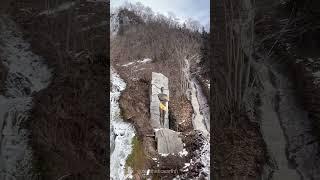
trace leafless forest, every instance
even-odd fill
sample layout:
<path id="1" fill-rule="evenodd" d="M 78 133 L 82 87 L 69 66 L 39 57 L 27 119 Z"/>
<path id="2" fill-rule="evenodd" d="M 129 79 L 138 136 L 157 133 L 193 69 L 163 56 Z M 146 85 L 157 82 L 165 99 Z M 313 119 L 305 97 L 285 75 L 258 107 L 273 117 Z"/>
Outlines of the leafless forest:
<path id="1" fill-rule="evenodd" d="M 128 85 L 120 98 L 120 106 L 124 119 L 132 123 L 137 131 L 138 139 L 144 151 L 143 157 L 139 156 L 132 156 L 135 158 L 130 158 L 130 165 L 133 166 L 133 174 L 135 178 L 147 178 L 140 171 L 144 169 L 180 169 L 192 159 L 199 159 L 199 153 L 194 151 L 202 146 L 202 140 L 197 140 L 198 133 L 193 129 L 192 120 L 193 108 L 187 93 L 191 86 L 187 76 L 189 68 L 185 61 L 190 62 L 190 70 L 193 76 L 200 84 L 207 97 L 209 96 L 209 89 L 208 85 L 209 81 L 209 32 L 205 31 L 198 22 L 190 18 L 184 23 L 180 23 L 174 15 L 168 16 L 154 13 L 150 8 L 139 4 L 127 4 L 111 12 L 111 31 L 110 36 L 111 60 L 111 64 Z M 170 129 L 180 132 L 185 136 L 184 140 L 188 152 L 191 152 L 185 157 L 181 157 L 174 155 L 163 157 L 156 153 L 155 144 L 154 140 L 146 135 L 152 134 L 153 130 L 150 124 L 150 111 L 149 107 L 150 103 L 151 72 L 156 72 L 164 74 L 169 79 L 170 101 L 169 109 L 170 123 Z M 188 168 L 193 169 L 186 172 L 179 171 L 179 174 L 155 174 L 155 178 L 164 178 L 170 179 L 179 175 L 186 178 L 204 177 L 208 177 L 208 174 L 201 174 L 202 165 L 199 161 Z M 152 62 L 142 64 L 136 61 L 149 58 Z M 154 162 L 153 158 L 159 159 L 158 165 Z"/>

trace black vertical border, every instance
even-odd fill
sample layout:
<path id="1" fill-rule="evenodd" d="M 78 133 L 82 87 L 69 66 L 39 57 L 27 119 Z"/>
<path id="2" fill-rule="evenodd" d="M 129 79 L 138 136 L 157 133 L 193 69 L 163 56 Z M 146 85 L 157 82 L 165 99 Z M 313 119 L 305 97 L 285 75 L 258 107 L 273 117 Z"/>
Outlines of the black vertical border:
<path id="1" fill-rule="evenodd" d="M 108 0 L 106 10 L 106 17 L 108 24 L 107 22 L 106 35 L 106 60 L 105 64 L 106 70 L 106 76 L 107 82 L 105 86 L 106 88 L 106 107 L 107 105 L 106 112 L 107 116 L 106 117 L 106 128 L 107 136 L 106 143 L 107 141 L 106 154 L 106 164 L 107 170 L 106 168 L 107 179 L 110 179 L 110 124 L 111 120 L 110 107 L 110 88 L 111 84 L 110 69 L 110 0 Z"/>
<path id="2" fill-rule="evenodd" d="M 214 179 L 214 164 L 213 143 L 214 139 L 213 120 L 213 113 L 212 109 L 214 108 L 213 105 L 213 91 L 212 89 L 214 81 L 213 76 L 214 78 L 213 73 L 214 68 L 213 65 L 213 45 L 214 39 L 213 35 L 215 18 L 214 15 L 213 10 L 215 9 L 216 3 L 217 0 L 210 0 L 210 34 L 209 39 L 210 43 L 209 51 L 210 71 L 209 70 L 210 76 L 210 82 L 209 97 L 209 101 L 210 121 L 210 179 Z"/>

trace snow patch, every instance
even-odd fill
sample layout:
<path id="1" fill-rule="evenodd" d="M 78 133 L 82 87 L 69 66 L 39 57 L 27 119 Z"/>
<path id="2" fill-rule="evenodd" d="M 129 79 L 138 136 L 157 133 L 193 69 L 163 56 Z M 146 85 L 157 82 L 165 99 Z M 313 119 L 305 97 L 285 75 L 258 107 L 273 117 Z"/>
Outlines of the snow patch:
<path id="1" fill-rule="evenodd" d="M 129 179 L 133 179 L 133 174 L 132 176 L 133 172 L 133 171 L 131 167 L 128 167 L 127 172 L 127 174 L 126 174 L 124 179 L 128 180 Z"/>
<path id="2" fill-rule="evenodd" d="M 137 63 L 142 64 L 144 64 L 153 61 L 149 58 L 146 58 L 142 60 L 138 60 L 135 62 L 130 62 L 126 64 L 121 65 L 124 67 L 130 66 Z M 140 70 L 142 70 L 141 68 Z"/>
<path id="3" fill-rule="evenodd" d="M 203 172 L 209 175 L 209 178 L 207 179 L 210 179 L 210 145 L 209 140 L 207 140 L 202 147 L 201 151 L 200 152 L 200 161 L 204 166 L 202 170 L 203 170 Z"/>
<path id="4" fill-rule="evenodd" d="M 158 153 L 161 155 L 159 156 L 166 157 L 170 154 L 162 153 Z"/>
<path id="5" fill-rule="evenodd" d="M 185 166 L 182 168 L 186 168 L 190 166 L 190 163 L 185 163 Z"/>
<path id="6" fill-rule="evenodd" d="M 53 9 L 49 9 L 41 12 L 39 15 L 51 15 L 56 13 L 59 12 L 67 10 L 76 4 L 74 3 L 76 2 L 67 2 L 63 3 L 57 7 Z"/>
<path id="7" fill-rule="evenodd" d="M 185 147 L 182 152 L 181 150 L 179 153 L 179 156 L 184 156 L 188 155 L 188 151 L 186 151 Z"/>
<path id="8" fill-rule="evenodd" d="M 190 163 L 185 163 L 183 168 L 181 170 L 184 172 L 188 172 L 189 171 L 188 167 L 190 166 Z M 177 178 L 177 177 L 176 176 L 176 178 Z"/>
<path id="9" fill-rule="evenodd" d="M 131 62 L 123 65 L 121 66 L 125 67 L 135 64 L 135 62 Z"/>
<path id="10" fill-rule="evenodd" d="M 145 63 L 153 61 L 149 58 L 146 58 L 142 60 L 139 60 L 136 62 L 141 63 Z"/>

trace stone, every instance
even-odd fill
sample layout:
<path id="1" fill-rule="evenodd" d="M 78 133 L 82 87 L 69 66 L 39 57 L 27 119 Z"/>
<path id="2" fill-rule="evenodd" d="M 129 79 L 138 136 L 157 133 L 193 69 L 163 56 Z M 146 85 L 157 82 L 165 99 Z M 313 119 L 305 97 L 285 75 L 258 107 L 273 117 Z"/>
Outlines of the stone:
<path id="1" fill-rule="evenodd" d="M 158 73 L 152 72 L 151 91 L 150 96 L 150 112 L 151 116 L 150 121 L 151 119 L 151 126 L 154 128 L 162 128 L 160 125 L 160 115 L 159 106 L 160 102 L 158 96 L 159 93 L 161 93 L 161 87 L 164 87 L 164 93 L 168 95 L 169 98 L 169 95 L 168 78 L 162 74 L 160 73 Z M 166 112 L 165 117 L 164 128 L 169 128 L 169 123 L 168 112 Z M 168 108 L 168 104 L 167 102 L 167 106 Z M 169 100 L 170 102 L 170 97 Z"/>
<path id="2" fill-rule="evenodd" d="M 160 128 L 162 129 L 158 129 L 155 131 L 155 135 L 157 142 L 157 150 L 159 154 L 172 154 L 172 153 L 177 155 L 179 152 L 183 151 L 183 144 L 178 132 L 165 128 Z"/>

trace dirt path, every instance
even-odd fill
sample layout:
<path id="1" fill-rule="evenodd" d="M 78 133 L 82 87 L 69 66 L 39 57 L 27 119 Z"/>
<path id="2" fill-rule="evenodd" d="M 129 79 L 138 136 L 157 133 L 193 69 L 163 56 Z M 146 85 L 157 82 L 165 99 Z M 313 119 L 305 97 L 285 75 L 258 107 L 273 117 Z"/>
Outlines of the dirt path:
<path id="1" fill-rule="evenodd" d="M 1 57 L 5 66 L 8 68 L 8 75 L 5 84 L 5 91 L 3 95 L 0 95 L 0 130 L 1 134 L 0 141 L 0 165 L 1 179 L 5 180 L 20 177 L 26 177 L 31 175 L 31 165 L 32 155 L 30 147 L 28 144 L 28 138 L 29 132 L 25 129 L 23 127 L 28 119 L 28 112 L 32 107 L 32 93 L 39 91 L 44 88 L 49 84 L 50 76 L 50 72 L 47 67 L 42 63 L 43 59 L 30 51 L 30 45 L 22 40 L 22 35 L 17 28 L 15 24 L 9 17 L 2 15 L 0 18 L 0 49 L 2 52 Z"/>

